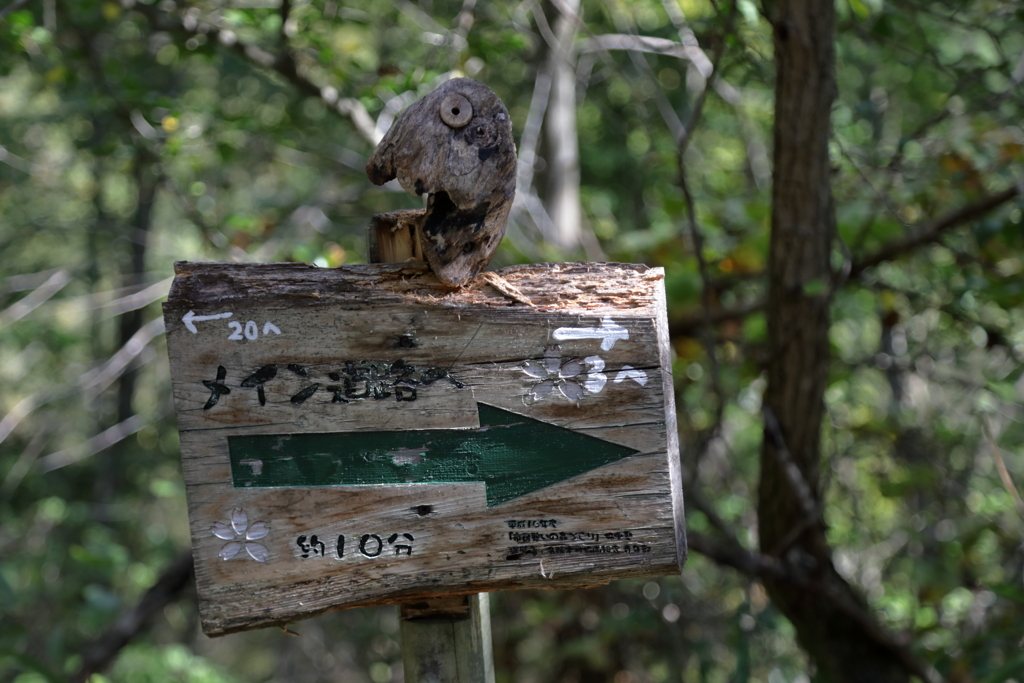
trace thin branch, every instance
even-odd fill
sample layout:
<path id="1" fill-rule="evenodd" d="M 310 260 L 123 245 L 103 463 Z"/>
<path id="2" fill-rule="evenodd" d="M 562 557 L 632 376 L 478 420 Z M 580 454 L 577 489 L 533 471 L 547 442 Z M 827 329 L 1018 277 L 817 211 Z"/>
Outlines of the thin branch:
<path id="1" fill-rule="evenodd" d="M 1000 192 L 953 211 L 940 218 L 914 235 L 897 239 L 873 253 L 856 260 L 851 264 L 847 280 L 859 275 L 868 269 L 906 254 L 917 248 L 938 240 L 948 231 L 967 221 L 976 219 L 1018 196 L 1024 196 L 1020 187 L 1015 185 Z M 759 300 L 738 309 L 720 309 L 711 312 L 710 318 L 712 323 L 718 323 L 730 320 L 739 320 L 763 311 L 767 301 Z M 670 337 L 693 336 L 705 322 L 703 313 L 670 320 Z"/>
<path id="2" fill-rule="evenodd" d="M 992 448 L 993 456 L 1001 480 L 1008 493 L 1014 501 L 1018 511 L 1022 518 L 1024 518 L 1024 502 L 1012 479 L 1006 466 L 999 447 L 996 440 L 988 417 L 986 416 L 982 421 L 983 430 Z"/>
<path id="3" fill-rule="evenodd" d="M 691 531 L 687 533 L 687 542 L 690 549 L 708 557 L 718 564 L 733 568 L 745 575 L 756 578 L 782 580 L 791 580 L 791 573 L 785 563 L 780 559 L 744 549 L 727 542 L 714 539 L 703 534 Z"/>
<path id="4" fill-rule="evenodd" d="M 631 34 L 604 34 L 582 39 L 577 47 L 578 53 L 615 50 L 628 50 L 668 56 L 685 60 L 692 61 L 692 49 L 678 42 L 669 39 Z"/>
<path id="5" fill-rule="evenodd" d="M 1016 184 L 1000 192 L 986 197 L 948 213 L 926 226 L 915 234 L 895 239 L 872 254 L 857 260 L 851 265 L 850 278 L 855 277 L 867 269 L 886 261 L 892 260 L 917 248 L 936 241 L 947 231 L 965 222 L 979 218 L 990 211 L 1008 202 L 1022 193 L 1022 188 Z"/>
<path id="6" fill-rule="evenodd" d="M 711 503 L 704 495 L 703 491 L 693 481 L 684 486 L 687 505 L 700 512 L 705 516 L 710 524 L 733 546 L 742 547 L 732 530 L 714 509 Z"/>
<path id="7" fill-rule="evenodd" d="M 459 58 L 461 53 L 468 45 L 467 37 L 475 22 L 474 12 L 477 0 L 463 0 L 463 4 L 454 21 L 455 29 L 450 32 L 450 40 L 449 63 L 451 69 L 459 68 Z"/>
<path id="8" fill-rule="evenodd" d="M 80 384 L 94 397 L 104 390 L 125 372 L 128 366 L 149 344 L 153 339 L 164 333 L 164 318 L 156 317 L 138 330 L 134 334 L 105 364 L 90 371 L 81 377 Z"/>
<path id="9" fill-rule="evenodd" d="M 676 136 L 679 183 L 685 199 L 687 221 L 702 283 L 701 299 L 704 323 L 701 329 L 701 336 L 710 365 L 712 389 L 717 399 L 712 426 L 703 433 L 714 434 L 721 428 L 725 409 L 726 397 L 721 381 L 721 371 L 713 337 L 711 317 L 711 304 L 712 283 L 704 253 L 704 238 L 696 218 L 694 199 L 689 187 L 684 159 L 686 150 L 701 116 L 707 94 L 719 76 L 719 64 L 725 52 L 725 39 L 719 43 L 713 62 L 707 62 L 706 80 L 695 105 L 686 123 Z M 679 12 L 676 24 L 684 43 L 690 42 L 689 53 L 699 51 L 705 61 L 707 57 L 697 44 L 696 39 Z M 725 33 L 731 32 L 733 18 L 731 14 L 726 22 Z"/>
<path id="10" fill-rule="evenodd" d="M 46 430 L 38 430 L 15 463 L 8 471 L 0 487 L 0 493 L 10 496 L 30 470 L 37 459 L 42 453 L 48 439 L 52 435 Z"/>
<path id="11" fill-rule="evenodd" d="M 700 47 L 695 35 L 688 23 L 683 12 L 678 3 L 671 0 L 662 0 L 662 5 L 678 33 L 681 43 L 687 47 L 689 57 L 702 76 L 707 78 L 713 73 L 714 67 L 711 61 Z M 716 12 L 719 10 L 716 5 Z"/>
<path id="12" fill-rule="evenodd" d="M 106 430 L 76 446 L 52 453 L 39 459 L 35 465 L 43 474 L 81 461 L 104 450 L 139 431 L 149 424 L 150 420 L 138 413 Z"/>
<path id="13" fill-rule="evenodd" d="M 142 632 L 155 616 L 162 612 L 165 607 L 179 598 L 181 594 L 190 584 L 189 580 L 193 572 L 193 558 L 191 549 L 183 552 L 166 568 L 157 581 L 145 594 L 135 607 L 119 616 L 102 636 L 87 648 L 82 655 L 82 665 L 73 678 L 74 683 L 84 683 L 94 674 L 106 669 L 113 661 L 124 647 Z"/>
<path id="14" fill-rule="evenodd" d="M 533 0 L 530 6 L 530 10 L 537 24 L 538 30 L 551 51 L 557 49 L 557 39 L 538 1 Z M 580 23 L 582 28 L 582 21 Z"/>
<path id="15" fill-rule="evenodd" d="M 771 408 L 766 404 L 762 406 L 765 428 L 765 438 L 771 442 L 771 451 L 781 466 L 786 477 L 804 512 L 803 518 L 786 533 L 771 550 L 769 554 L 773 556 L 782 556 L 804 532 L 818 525 L 821 519 L 821 512 L 812 490 L 802 472 L 796 464 L 787 446 L 779 424 Z"/>
<path id="16" fill-rule="evenodd" d="M 805 517 L 816 522 L 819 516 L 819 509 L 812 490 L 793 458 L 787 446 L 779 424 L 770 406 L 764 405 L 762 409 L 765 423 L 765 432 L 773 447 L 772 449 L 783 469 L 803 509 Z"/>
<path id="17" fill-rule="evenodd" d="M 537 156 L 536 152 L 539 144 L 540 133 L 549 99 L 551 84 L 551 78 L 545 66 L 540 69 L 536 76 L 529 110 L 520 140 L 517 170 L 517 191 L 513 203 L 513 216 L 517 215 L 523 211 L 529 213 L 541 235 L 551 235 L 554 229 L 551 218 L 533 191 L 533 179 Z M 543 14 L 538 8 L 534 8 L 538 23 Z"/>
<path id="18" fill-rule="evenodd" d="M 839 148 L 842 155 L 850 164 L 861 179 L 868 187 L 871 191 L 874 202 L 883 204 L 889 212 L 905 230 L 908 224 L 899 216 L 899 210 L 893 205 L 888 196 L 878 188 L 874 184 L 850 153 L 845 146 L 839 136 L 834 134 L 833 139 Z M 865 228 L 870 227 L 874 222 L 873 216 L 865 223 Z M 862 241 L 862 237 L 858 236 L 858 241 Z"/>
<path id="19" fill-rule="evenodd" d="M 548 108 L 548 97 L 551 92 L 551 77 L 543 67 L 537 74 L 537 78 L 534 82 L 534 92 L 529 100 L 529 111 L 526 115 L 526 122 L 522 129 L 522 134 L 519 138 L 519 163 L 516 169 L 516 188 L 520 191 L 528 191 L 534 184 L 534 169 L 537 164 L 537 147 L 541 138 L 541 127 L 544 122 L 544 114 Z"/>
<path id="20" fill-rule="evenodd" d="M 695 214 L 695 204 L 687 182 L 687 177 L 683 160 L 684 150 L 682 146 L 689 135 L 684 131 L 684 139 L 680 141 L 680 148 L 677 156 L 678 160 L 679 183 L 685 198 L 688 224 L 702 282 L 701 298 L 703 313 L 703 324 L 701 328 L 701 336 L 710 364 L 712 389 L 717 399 L 714 417 L 711 428 L 708 433 L 715 433 L 721 426 L 726 400 L 725 394 L 721 382 L 721 373 L 712 333 L 711 310 L 711 291 L 710 278 L 704 253 L 704 241 L 702 232 L 699 228 Z M 707 91 L 706 87 L 702 92 L 702 98 Z"/>
<path id="21" fill-rule="evenodd" d="M 722 541 L 713 539 L 697 532 L 689 532 L 687 536 L 689 548 L 707 557 L 719 565 L 730 567 L 752 578 L 785 582 L 809 591 L 827 600 L 837 609 L 859 625 L 871 641 L 893 654 L 904 668 L 910 673 L 929 683 L 941 683 L 942 677 L 934 670 L 916 659 L 912 652 L 894 640 L 872 617 L 865 607 L 857 603 L 852 596 L 840 591 L 836 586 L 822 582 L 809 580 L 803 571 L 775 557 L 747 550 Z"/>
<path id="22" fill-rule="evenodd" d="M 233 31 L 195 22 L 195 28 L 190 28 L 181 21 L 166 22 L 167 13 L 152 6 L 136 3 L 132 8 L 143 15 L 153 28 L 189 37 L 202 34 L 207 36 L 210 41 L 216 41 L 251 64 L 282 76 L 301 93 L 307 96 L 322 98 L 331 110 L 349 119 L 358 133 L 372 145 L 376 145 L 380 138 L 376 134 L 375 125 L 362 103 L 354 98 L 339 98 L 337 89 L 331 86 L 318 86 L 301 73 L 292 53 L 288 49 L 281 50 L 280 54 L 274 55 L 257 46 L 240 43 Z"/>
<path id="23" fill-rule="evenodd" d="M 130 311 L 144 307 L 167 296 L 169 289 L 174 278 L 172 276 L 148 286 L 138 292 L 93 307 L 99 309 L 112 309 L 104 311 L 104 318 L 117 316 Z"/>
<path id="24" fill-rule="evenodd" d="M 45 282 L 29 294 L 8 308 L 0 312 L 0 328 L 6 327 L 24 317 L 58 293 L 62 289 L 73 279 L 67 270 L 61 269 L 48 278 Z"/>
<path id="25" fill-rule="evenodd" d="M 741 320 L 751 315 L 762 312 L 766 307 L 766 301 L 760 300 L 740 308 L 730 309 L 719 309 L 708 312 L 702 308 L 700 313 L 670 320 L 669 326 L 670 336 L 674 338 L 695 336 L 702 326 L 734 320 Z"/>

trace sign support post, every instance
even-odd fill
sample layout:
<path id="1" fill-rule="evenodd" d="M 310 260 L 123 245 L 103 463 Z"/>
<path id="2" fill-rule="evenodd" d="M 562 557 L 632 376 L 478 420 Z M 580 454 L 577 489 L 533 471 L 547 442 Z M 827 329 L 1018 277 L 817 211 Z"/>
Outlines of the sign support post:
<path id="1" fill-rule="evenodd" d="M 493 649 L 491 637 L 489 599 L 487 592 L 432 598 L 415 603 L 399 604 L 400 634 L 405 682 L 413 683 L 494 683 Z M 422 211 L 403 211 L 375 215 L 367 231 L 367 245 L 371 263 L 400 262 L 417 257 L 421 259 L 415 234 L 415 221 L 422 219 Z"/>
<path id="2" fill-rule="evenodd" d="M 490 626 L 489 596 L 486 592 L 433 600 L 424 604 L 406 603 L 400 606 L 400 630 L 405 680 L 418 683 L 494 683 L 493 651 Z"/>

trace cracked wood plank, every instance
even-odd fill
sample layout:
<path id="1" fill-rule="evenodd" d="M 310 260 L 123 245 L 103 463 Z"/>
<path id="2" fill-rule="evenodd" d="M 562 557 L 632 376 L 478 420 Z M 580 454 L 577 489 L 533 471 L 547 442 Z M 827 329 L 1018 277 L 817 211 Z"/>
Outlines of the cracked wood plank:
<path id="1" fill-rule="evenodd" d="M 422 264 L 378 264 L 325 270 L 302 264 L 177 264 L 175 282 L 164 308 L 203 626 L 210 636 L 296 620 L 325 611 L 448 595 L 519 588 L 577 588 L 621 578 L 665 575 L 680 571 L 686 552 L 662 270 L 627 264 L 563 263 L 510 267 L 497 272 L 536 306 L 517 303 L 489 287 L 452 291 L 437 281 Z"/>

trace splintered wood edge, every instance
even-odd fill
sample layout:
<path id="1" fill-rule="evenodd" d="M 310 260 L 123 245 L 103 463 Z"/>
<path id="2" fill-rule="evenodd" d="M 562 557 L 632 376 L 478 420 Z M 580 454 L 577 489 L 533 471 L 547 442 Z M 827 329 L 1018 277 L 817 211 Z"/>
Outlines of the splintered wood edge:
<path id="1" fill-rule="evenodd" d="M 440 283 L 423 263 L 353 265 L 336 268 L 320 268 L 307 264 L 285 263 L 259 264 L 175 262 L 175 278 L 169 294 L 168 304 L 234 304 L 240 301 L 275 299 L 294 305 L 328 304 L 332 301 L 371 301 L 376 304 L 409 303 L 461 307 L 478 307 L 528 310 L 531 306 L 514 300 L 490 287 L 471 286 L 454 290 Z M 663 269 L 634 264 L 577 262 L 514 265 L 494 272 L 541 310 L 599 310 L 627 306 L 634 309 L 658 305 L 651 283 L 665 278 Z"/>

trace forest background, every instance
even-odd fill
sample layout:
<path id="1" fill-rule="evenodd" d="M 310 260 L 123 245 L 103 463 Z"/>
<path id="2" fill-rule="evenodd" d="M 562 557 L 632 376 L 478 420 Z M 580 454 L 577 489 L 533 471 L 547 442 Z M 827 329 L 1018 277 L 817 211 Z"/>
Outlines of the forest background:
<path id="1" fill-rule="evenodd" d="M 446 78 L 465 74 L 491 85 L 510 109 L 519 152 L 518 197 L 496 265 L 574 259 L 636 261 L 665 268 L 692 555 L 681 575 L 572 592 L 502 592 L 491 597 L 498 682 L 831 681 L 1024 682 L 1024 381 L 1024 164 L 1024 9 L 1010 0 L 662 0 L 574 0 L 338 2 L 331 0 L 8 0 L 0 10 L 0 682 L 78 681 L 101 669 L 94 681 L 399 681 L 402 677 L 395 607 L 327 614 L 291 627 L 208 639 L 198 631 L 186 513 L 159 303 L 168 290 L 174 260 L 303 261 L 327 267 L 365 260 L 364 229 L 372 213 L 418 206 L 415 197 L 367 183 L 365 159 L 398 112 Z"/>

